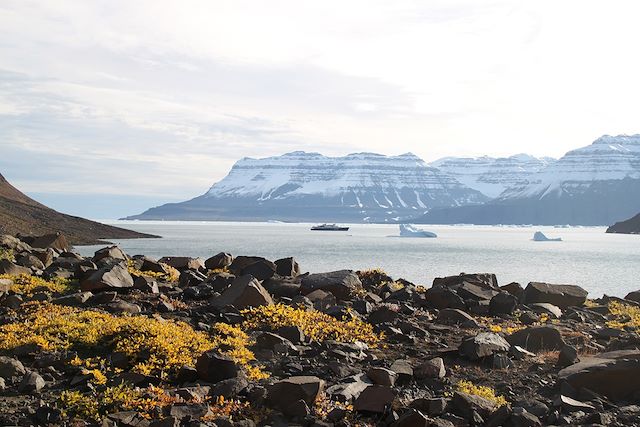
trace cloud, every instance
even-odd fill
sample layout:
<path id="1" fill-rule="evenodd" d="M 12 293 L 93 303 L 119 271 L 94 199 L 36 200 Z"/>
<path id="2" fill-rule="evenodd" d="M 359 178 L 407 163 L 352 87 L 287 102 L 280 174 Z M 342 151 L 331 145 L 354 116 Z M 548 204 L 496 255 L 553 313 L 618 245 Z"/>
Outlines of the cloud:
<path id="1" fill-rule="evenodd" d="M 226 0 L 151 1 L 5 0 L 0 4 L 0 170 L 27 191 L 72 194 L 146 195 L 171 198 L 193 197 L 224 176 L 234 161 L 243 156 L 262 157 L 300 149 L 340 155 L 361 150 L 393 154 L 411 151 L 430 161 L 445 155 L 505 155 L 520 152 L 554 156 L 587 143 L 603 133 L 637 133 L 640 60 L 635 53 L 635 18 L 640 8 L 635 1 L 614 1 L 605 9 L 596 1 L 531 2 L 455 0 L 417 1 L 354 0 L 347 2 L 328 0 L 323 2 Z"/>

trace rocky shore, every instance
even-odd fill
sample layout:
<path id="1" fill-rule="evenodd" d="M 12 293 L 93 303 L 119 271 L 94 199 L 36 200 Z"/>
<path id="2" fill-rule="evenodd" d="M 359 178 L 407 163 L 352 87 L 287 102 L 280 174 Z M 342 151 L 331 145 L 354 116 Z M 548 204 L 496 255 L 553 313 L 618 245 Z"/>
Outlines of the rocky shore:
<path id="1" fill-rule="evenodd" d="M 195 426 L 447 426 L 640 425 L 640 290 L 622 298 L 605 296 L 592 300 L 580 286 L 537 283 L 500 285 L 494 274 L 466 274 L 437 278 L 429 287 L 390 277 L 379 269 L 305 274 L 293 257 L 276 260 L 219 253 L 208 258 L 168 257 L 156 260 L 108 246 L 85 258 L 73 252 L 62 236 L 24 239 L 0 235 L 0 426 L 49 425 L 159 427 Z"/>

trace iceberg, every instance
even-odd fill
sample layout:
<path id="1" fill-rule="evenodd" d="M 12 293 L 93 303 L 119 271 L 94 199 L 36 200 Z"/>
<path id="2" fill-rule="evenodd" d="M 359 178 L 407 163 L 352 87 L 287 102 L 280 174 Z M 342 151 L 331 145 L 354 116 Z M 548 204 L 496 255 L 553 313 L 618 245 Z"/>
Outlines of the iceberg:
<path id="1" fill-rule="evenodd" d="M 438 236 L 435 233 L 420 229 L 419 229 L 414 226 L 410 224 L 399 224 L 400 232 L 400 237 L 419 237 L 434 238 Z"/>
<path id="2" fill-rule="evenodd" d="M 548 238 L 545 234 L 540 231 L 536 231 L 534 234 L 533 239 L 535 241 L 562 241 L 562 239 L 560 238 Z"/>

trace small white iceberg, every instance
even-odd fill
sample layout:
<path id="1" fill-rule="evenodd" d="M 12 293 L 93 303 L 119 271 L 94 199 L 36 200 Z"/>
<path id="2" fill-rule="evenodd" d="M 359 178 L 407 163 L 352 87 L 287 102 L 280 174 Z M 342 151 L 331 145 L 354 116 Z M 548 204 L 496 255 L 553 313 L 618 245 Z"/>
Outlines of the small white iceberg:
<path id="1" fill-rule="evenodd" d="M 419 237 L 434 238 L 438 236 L 435 233 L 420 229 L 419 229 L 414 226 L 410 224 L 399 224 L 400 232 L 400 237 Z"/>
<path id="2" fill-rule="evenodd" d="M 545 241 L 552 241 L 557 242 L 563 240 L 560 238 L 548 238 L 545 234 L 540 231 L 536 231 L 533 237 L 533 241 L 538 241 L 536 242 Z"/>

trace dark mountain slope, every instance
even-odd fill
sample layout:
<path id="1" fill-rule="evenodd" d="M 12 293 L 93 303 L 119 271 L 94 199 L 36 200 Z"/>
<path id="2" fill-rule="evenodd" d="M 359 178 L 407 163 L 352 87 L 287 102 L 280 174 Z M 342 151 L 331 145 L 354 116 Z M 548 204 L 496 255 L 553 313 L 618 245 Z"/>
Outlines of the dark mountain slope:
<path id="1" fill-rule="evenodd" d="M 101 239 L 149 238 L 154 236 L 120 228 L 73 216 L 60 213 L 41 204 L 30 198 L 14 187 L 0 174 L 0 234 L 25 234 L 40 235 L 59 231 L 65 234 L 71 244 L 94 244 L 101 243 Z"/>

